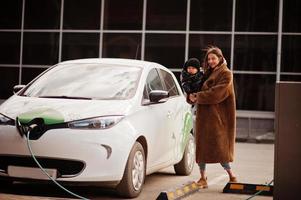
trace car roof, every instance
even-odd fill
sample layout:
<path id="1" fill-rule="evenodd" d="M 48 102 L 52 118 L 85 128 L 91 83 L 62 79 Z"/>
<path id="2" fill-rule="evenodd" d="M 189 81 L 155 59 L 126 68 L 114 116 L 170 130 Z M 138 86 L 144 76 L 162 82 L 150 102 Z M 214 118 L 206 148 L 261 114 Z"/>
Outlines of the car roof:
<path id="1" fill-rule="evenodd" d="M 103 64 L 115 64 L 122 65 L 139 67 L 148 68 L 155 64 L 166 69 L 166 68 L 159 64 L 154 62 L 145 61 L 133 59 L 112 58 L 111 58 L 89 58 L 85 59 L 78 59 L 66 61 L 64 61 L 57 64 L 98 64 L 96 63 Z"/>

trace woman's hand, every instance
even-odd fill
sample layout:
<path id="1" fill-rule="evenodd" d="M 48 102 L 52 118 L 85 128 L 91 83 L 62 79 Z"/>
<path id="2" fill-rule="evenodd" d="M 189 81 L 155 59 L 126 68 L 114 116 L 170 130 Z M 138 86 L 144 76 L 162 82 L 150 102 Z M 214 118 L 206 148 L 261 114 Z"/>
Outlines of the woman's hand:
<path id="1" fill-rule="evenodd" d="M 195 103 L 197 99 L 196 94 L 194 93 L 190 94 L 189 95 L 189 100 L 193 103 Z"/>

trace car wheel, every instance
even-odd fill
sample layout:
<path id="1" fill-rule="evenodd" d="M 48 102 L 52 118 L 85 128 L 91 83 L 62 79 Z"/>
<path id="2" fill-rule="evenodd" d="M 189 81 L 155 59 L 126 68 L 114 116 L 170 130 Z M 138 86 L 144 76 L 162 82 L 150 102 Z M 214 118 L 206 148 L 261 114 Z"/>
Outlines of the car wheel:
<path id="1" fill-rule="evenodd" d="M 192 134 L 190 134 L 189 137 L 186 147 L 181 161 L 175 165 L 174 164 L 174 169 L 177 175 L 188 175 L 192 172 L 195 161 L 195 145 L 194 138 Z"/>
<path id="2" fill-rule="evenodd" d="M 137 197 L 140 193 L 142 189 L 144 183 L 146 166 L 145 165 L 145 157 L 144 150 L 141 144 L 137 142 L 136 142 L 133 147 L 131 151 L 128 159 L 123 177 L 121 181 L 118 185 L 117 187 L 117 191 L 120 195 L 124 197 L 131 198 Z"/>

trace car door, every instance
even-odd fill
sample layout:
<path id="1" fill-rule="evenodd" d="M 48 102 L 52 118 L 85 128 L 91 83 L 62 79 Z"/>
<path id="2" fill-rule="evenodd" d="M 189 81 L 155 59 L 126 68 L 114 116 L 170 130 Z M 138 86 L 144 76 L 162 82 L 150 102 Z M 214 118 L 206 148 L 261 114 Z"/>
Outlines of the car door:
<path id="1" fill-rule="evenodd" d="M 164 86 L 160 77 L 157 70 L 154 67 L 149 73 L 147 77 L 146 82 L 144 87 L 143 100 L 144 109 L 143 109 L 148 129 L 146 131 L 148 135 L 149 152 L 148 157 L 148 163 L 150 168 L 155 167 L 161 165 L 161 166 L 170 163 L 172 159 L 172 154 L 171 156 L 172 150 L 171 143 L 172 139 L 171 137 L 170 128 L 171 118 L 169 114 L 170 108 L 169 104 L 169 100 L 162 103 L 150 103 L 149 98 L 149 93 L 153 90 L 164 90 Z"/>
<path id="2" fill-rule="evenodd" d="M 175 161 L 178 157 L 180 152 L 181 141 L 183 141 L 184 112 L 185 110 L 184 106 L 185 100 L 181 94 L 180 96 L 179 90 L 176 84 L 175 79 L 170 73 L 162 69 L 160 69 L 160 74 L 161 78 L 163 81 L 165 89 L 169 92 L 169 97 L 167 107 L 167 111 L 169 115 L 170 119 L 170 123 L 169 123 L 167 128 L 169 133 L 167 133 L 172 135 L 168 136 L 172 139 L 170 145 L 170 149 L 172 157 Z"/>

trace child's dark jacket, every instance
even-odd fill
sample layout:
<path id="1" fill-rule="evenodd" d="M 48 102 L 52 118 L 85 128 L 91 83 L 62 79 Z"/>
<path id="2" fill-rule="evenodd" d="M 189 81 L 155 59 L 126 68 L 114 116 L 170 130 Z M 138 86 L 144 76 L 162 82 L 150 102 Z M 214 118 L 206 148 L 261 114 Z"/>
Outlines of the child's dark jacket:
<path id="1" fill-rule="evenodd" d="M 199 71 L 195 74 L 189 74 L 184 68 L 181 73 L 181 85 L 184 91 L 188 94 L 195 93 L 201 90 L 202 85 L 203 81 L 202 82 L 203 72 L 201 71 Z"/>

